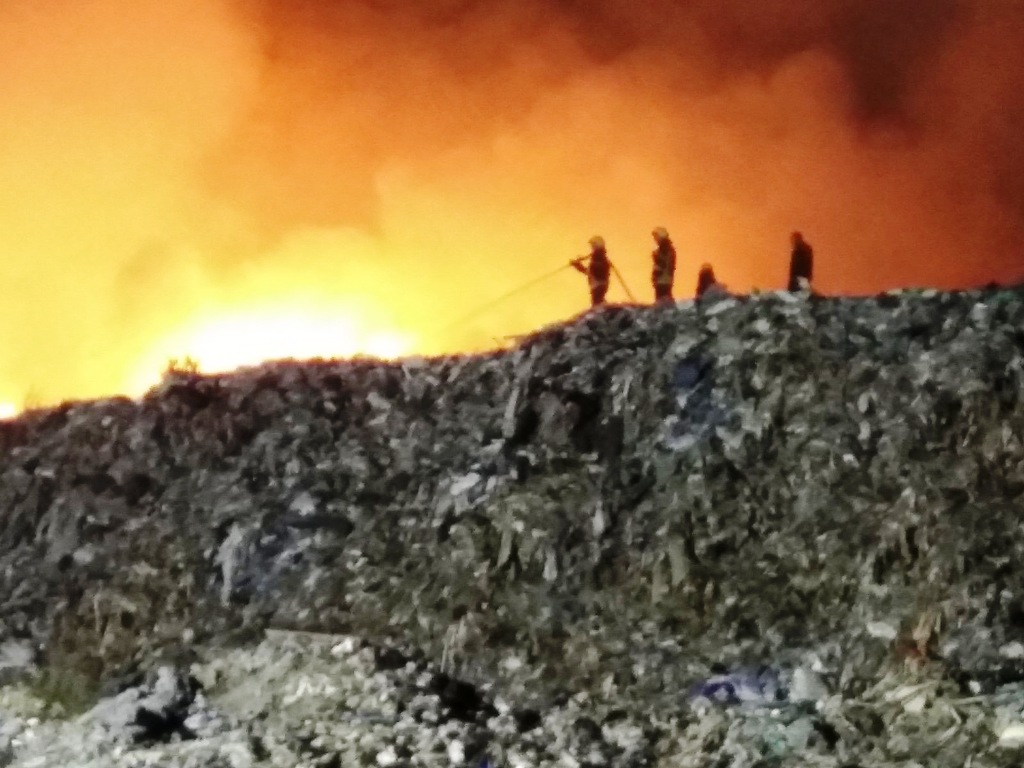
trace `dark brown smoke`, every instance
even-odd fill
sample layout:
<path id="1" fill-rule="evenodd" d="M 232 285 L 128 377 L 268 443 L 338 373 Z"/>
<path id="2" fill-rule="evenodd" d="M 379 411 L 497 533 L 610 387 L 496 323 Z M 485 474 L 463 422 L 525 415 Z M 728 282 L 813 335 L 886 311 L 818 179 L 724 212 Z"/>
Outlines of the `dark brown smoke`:
<path id="1" fill-rule="evenodd" d="M 385 0 L 333 3 L 310 0 L 266 0 L 255 15 L 265 54 L 264 114 L 280 114 L 284 101 L 289 120 L 248 123 L 248 133 L 264 132 L 233 163 L 280 177 L 282 183 L 257 203 L 283 217 L 320 224 L 354 217 L 365 223 L 375 216 L 372 180 L 382 164 L 410 162 L 517 131 L 559 91 L 570 101 L 564 126 L 550 114 L 549 141 L 572 146 L 572 110 L 594 88 L 595 119 L 632 127 L 634 144 L 591 146 L 593 174 L 606 176 L 609 157 L 640 150 L 650 130 L 675 149 L 651 160 L 663 168 L 649 185 L 665 189 L 682 207 L 702 200 L 745 203 L 730 187 L 731 157 L 753 154 L 763 166 L 744 188 L 765 186 L 760 200 L 781 214 L 768 222 L 773 244 L 791 227 L 802 226 L 819 240 L 844 217 L 858 226 L 829 248 L 858 252 L 856 280 L 846 268 L 831 289 L 860 291 L 906 284 L 964 285 L 1017 274 L 1023 202 L 1020 147 L 1022 98 L 1013 93 L 1024 72 L 1019 36 L 1024 4 L 961 0 L 769 0 L 753 5 L 742 0 L 673 1 L 571 0 L 509 4 L 492 0 L 407 3 Z M 846 188 L 850 213 L 835 213 L 814 187 Z M 694 132 L 712 133 L 723 148 L 721 159 L 692 149 Z M 320 187 L 312 203 L 295 192 L 315 186 L 293 156 L 317 165 Z M 652 202 L 649 220 L 672 215 L 669 206 Z M 601 196 L 600 177 L 572 179 Z M 817 141 L 836 144 L 825 158 L 816 157 Z M 616 90 L 611 103 L 602 103 L 602 87 Z M 326 149 L 327 123 L 340 126 Z M 755 251 L 750 239 L 729 250 Z M 702 168 L 685 167 L 690 152 Z M 568 162 L 564 174 L 579 170 Z"/>

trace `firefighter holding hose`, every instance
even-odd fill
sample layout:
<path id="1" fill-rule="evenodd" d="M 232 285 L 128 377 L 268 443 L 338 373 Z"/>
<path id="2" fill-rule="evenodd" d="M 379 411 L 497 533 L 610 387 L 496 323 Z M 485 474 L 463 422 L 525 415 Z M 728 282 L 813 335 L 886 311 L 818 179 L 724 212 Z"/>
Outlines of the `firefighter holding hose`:
<path id="1" fill-rule="evenodd" d="M 592 307 L 597 307 L 604 303 L 609 284 L 611 265 L 603 238 L 599 236 L 594 236 L 588 241 L 592 252 L 587 256 L 580 256 L 569 263 L 578 271 L 587 276 L 591 295 Z"/>

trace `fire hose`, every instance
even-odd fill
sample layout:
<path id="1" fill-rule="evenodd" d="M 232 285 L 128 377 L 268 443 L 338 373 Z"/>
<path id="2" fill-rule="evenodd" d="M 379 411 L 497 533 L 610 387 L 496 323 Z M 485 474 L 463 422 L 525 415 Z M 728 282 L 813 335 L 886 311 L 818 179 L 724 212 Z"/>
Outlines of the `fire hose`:
<path id="1" fill-rule="evenodd" d="M 565 268 L 574 266 L 577 260 L 572 260 L 555 269 L 516 287 L 480 306 L 439 329 L 438 333 L 443 333 L 467 322 L 486 312 L 495 306 L 557 275 Z M 636 298 L 629 288 L 621 274 L 615 265 L 609 261 L 612 271 L 631 303 L 637 303 Z"/>
<path id="2" fill-rule="evenodd" d="M 615 265 L 609 260 L 612 272 L 613 272 L 631 303 L 637 303 L 636 298 L 630 290 L 624 279 Z"/>
<path id="3" fill-rule="evenodd" d="M 514 296 L 531 288 L 538 284 L 547 280 L 559 273 L 564 269 L 571 266 L 570 262 L 525 283 L 495 298 L 445 326 L 439 329 L 439 333 L 443 333 L 476 317 Z"/>

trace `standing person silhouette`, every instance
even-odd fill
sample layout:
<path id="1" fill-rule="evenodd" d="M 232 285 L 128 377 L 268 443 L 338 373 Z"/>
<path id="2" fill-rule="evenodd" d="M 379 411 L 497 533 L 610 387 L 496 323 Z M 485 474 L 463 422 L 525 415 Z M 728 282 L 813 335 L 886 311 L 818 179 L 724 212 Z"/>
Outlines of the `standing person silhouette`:
<path id="1" fill-rule="evenodd" d="M 803 238 L 801 232 L 795 231 L 791 234 L 792 247 L 787 291 L 793 292 L 803 290 L 810 290 L 813 274 L 813 249 Z"/>
<path id="2" fill-rule="evenodd" d="M 676 259 L 676 252 L 667 231 L 664 227 L 657 227 L 651 232 L 657 246 L 652 253 L 652 281 L 655 297 L 655 302 L 659 303 L 672 301 L 672 296 Z"/>
<path id="3" fill-rule="evenodd" d="M 609 284 L 610 269 L 611 267 L 604 240 L 601 236 L 594 236 L 588 241 L 591 248 L 588 264 L 583 261 L 589 257 L 578 257 L 570 262 L 573 267 L 587 276 L 591 294 L 592 308 L 604 303 Z"/>

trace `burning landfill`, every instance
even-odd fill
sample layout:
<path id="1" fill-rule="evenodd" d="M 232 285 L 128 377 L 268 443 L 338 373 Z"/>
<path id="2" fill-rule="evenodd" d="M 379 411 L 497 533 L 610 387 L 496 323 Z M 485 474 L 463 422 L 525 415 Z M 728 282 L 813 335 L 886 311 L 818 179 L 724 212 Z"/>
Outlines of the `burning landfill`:
<path id="1" fill-rule="evenodd" d="M 141 394 L 158 380 L 169 359 L 190 355 L 207 374 L 279 358 L 432 355 L 483 351 L 499 339 L 572 317 L 587 301 L 586 287 L 568 269 L 471 323 L 437 328 L 496 295 L 564 263 L 592 234 L 604 237 L 610 258 L 638 296 L 647 293 L 649 227 L 664 225 L 680 250 L 679 296 L 690 296 L 702 261 L 731 289 L 742 292 L 784 285 L 786 239 L 796 227 L 827 257 L 814 277 L 823 293 L 868 295 L 909 285 L 956 289 L 1022 279 L 1020 245 L 1024 238 L 1024 3 L 1013 0 L 422 0 L 5 0 L 0 28 L 0 414 L 75 399 Z M 607 301 L 628 299 L 614 274 Z"/>
<path id="2" fill-rule="evenodd" d="M 1024 538 L 1019 518 L 1024 472 L 1024 291 L 992 289 L 965 292 L 907 291 L 856 299 L 785 292 L 638 307 L 603 307 L 525 338 L 508 351 L 428 359 L 270 364 L 221 376 L 175 370 L 142 399 L 116 398 L 30 411 L 0 426 L 0 766 L 451 766 L 527 768 L 550 766 L 1017 766 L 1024 755 Z"/>

